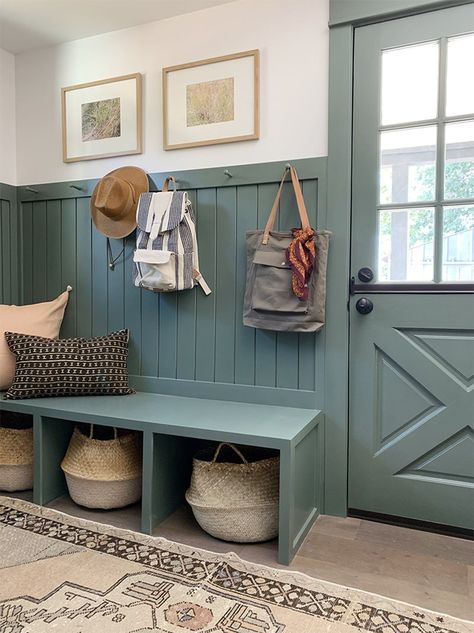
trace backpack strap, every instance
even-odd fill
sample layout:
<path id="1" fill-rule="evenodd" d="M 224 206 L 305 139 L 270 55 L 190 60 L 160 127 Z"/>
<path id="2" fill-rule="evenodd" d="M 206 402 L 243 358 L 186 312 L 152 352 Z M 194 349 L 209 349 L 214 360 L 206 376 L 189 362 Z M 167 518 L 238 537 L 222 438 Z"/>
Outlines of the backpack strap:
<path id="1" fill-rule="evenodd" d="M 206 296 L 211 295 L 212 291 L 205 280 L 201 273 L 197 270 L 193 270 L 193 275 L 194 279 L 198 282 Z"/>

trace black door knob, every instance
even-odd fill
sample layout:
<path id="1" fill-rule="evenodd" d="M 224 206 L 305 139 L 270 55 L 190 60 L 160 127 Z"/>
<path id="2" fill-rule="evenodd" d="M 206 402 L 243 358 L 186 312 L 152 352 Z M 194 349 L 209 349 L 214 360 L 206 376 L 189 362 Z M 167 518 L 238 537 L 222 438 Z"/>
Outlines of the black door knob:
<path id="1" fill-rule="evenodd" d="M 372 270 L 368 267 L 362 267 L 358 272 L 358 277 L 361 282 L 368 283 L 372 281 L 374 277 L 374 274 Z"/>
<path id="2" fill-rule="evenodd" d="M 360 314 L 365 315 L 370 313 L 373 309 L 373 303 L 370 299 L 363 297 L 356 302 L 356 309 Z"/>

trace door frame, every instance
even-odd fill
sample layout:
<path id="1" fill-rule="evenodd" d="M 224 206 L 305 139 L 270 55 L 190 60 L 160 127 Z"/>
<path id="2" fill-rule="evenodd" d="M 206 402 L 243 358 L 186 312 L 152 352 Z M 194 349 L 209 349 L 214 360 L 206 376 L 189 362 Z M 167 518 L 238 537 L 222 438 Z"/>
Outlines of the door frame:
<path id="1" fill-rule="evenodd" d="M 328 270 L 326 332 L 325 453 L 325 494 L 324 513 L 333 515 L 346 516 L 348 505 L 349 369 L 349 296 L 352 196 L 352 118 L 354 32 L 356 27 L 466 4 L 473 4 L 474 0 L 379 0 L 369 3 L 363 0 L 330 0 L 329 79 L 328 166 L 327 228 L 332 231 Z"/>

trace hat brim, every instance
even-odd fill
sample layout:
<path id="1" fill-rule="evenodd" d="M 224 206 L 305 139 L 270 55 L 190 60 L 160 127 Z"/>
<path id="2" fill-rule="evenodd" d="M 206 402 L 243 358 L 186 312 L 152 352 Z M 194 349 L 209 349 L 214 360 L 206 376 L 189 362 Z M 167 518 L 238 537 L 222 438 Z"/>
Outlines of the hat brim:
<path id="1" fill-rule="evenodd" d="M 107 216 L 95 206 L 98 183 L 95 187 L 91 199 L 91 214 L 92 220 L 96 228 L 107 237 L 118 239 L 126 237 L 132 233 L 137 226 L 136 219 L 136 213 L 140 194 L 149 191 L 149 184 L 148 177 L 145 171 L 140 168 L 131 166 L 125 166 L 114 170 L 106 175 L 118 177 L 128 182 L 134 191 L 134 202 L 126 212 L 125 216 L 117 220 L 113 220 Z"/>

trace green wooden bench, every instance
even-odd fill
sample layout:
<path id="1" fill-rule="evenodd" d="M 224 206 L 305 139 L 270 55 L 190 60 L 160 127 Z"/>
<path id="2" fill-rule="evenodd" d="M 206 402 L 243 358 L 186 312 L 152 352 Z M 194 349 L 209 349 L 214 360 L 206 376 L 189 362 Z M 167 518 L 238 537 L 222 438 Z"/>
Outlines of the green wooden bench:
<path id="1" fill-rule="evenodd" d="M 319 410 L 263 405 L 163 395 L 140 392 L 130 396 L 112 396 L 49 398 L 19 401 L 0 400 L 0 409 L 33 415 L 34 432 L 34 482 L 33 497 L 36 504 L 44 505 L 66 492 L 66 484 L 60 465 L 76 422 L 92 423 L 141 431 L 143 435 L 143 488 L 141 528 L 144 533 L 151 534 L 154 527 L 178 508 L 184 501 L 184 493 L 189 483 L 192 453 L 196 446 L 196 440 L 225 441 L 280 450 L 279 563 L 289 564 L 317 516 L 322 502 L 323 467 L 323 415 Z"/>

